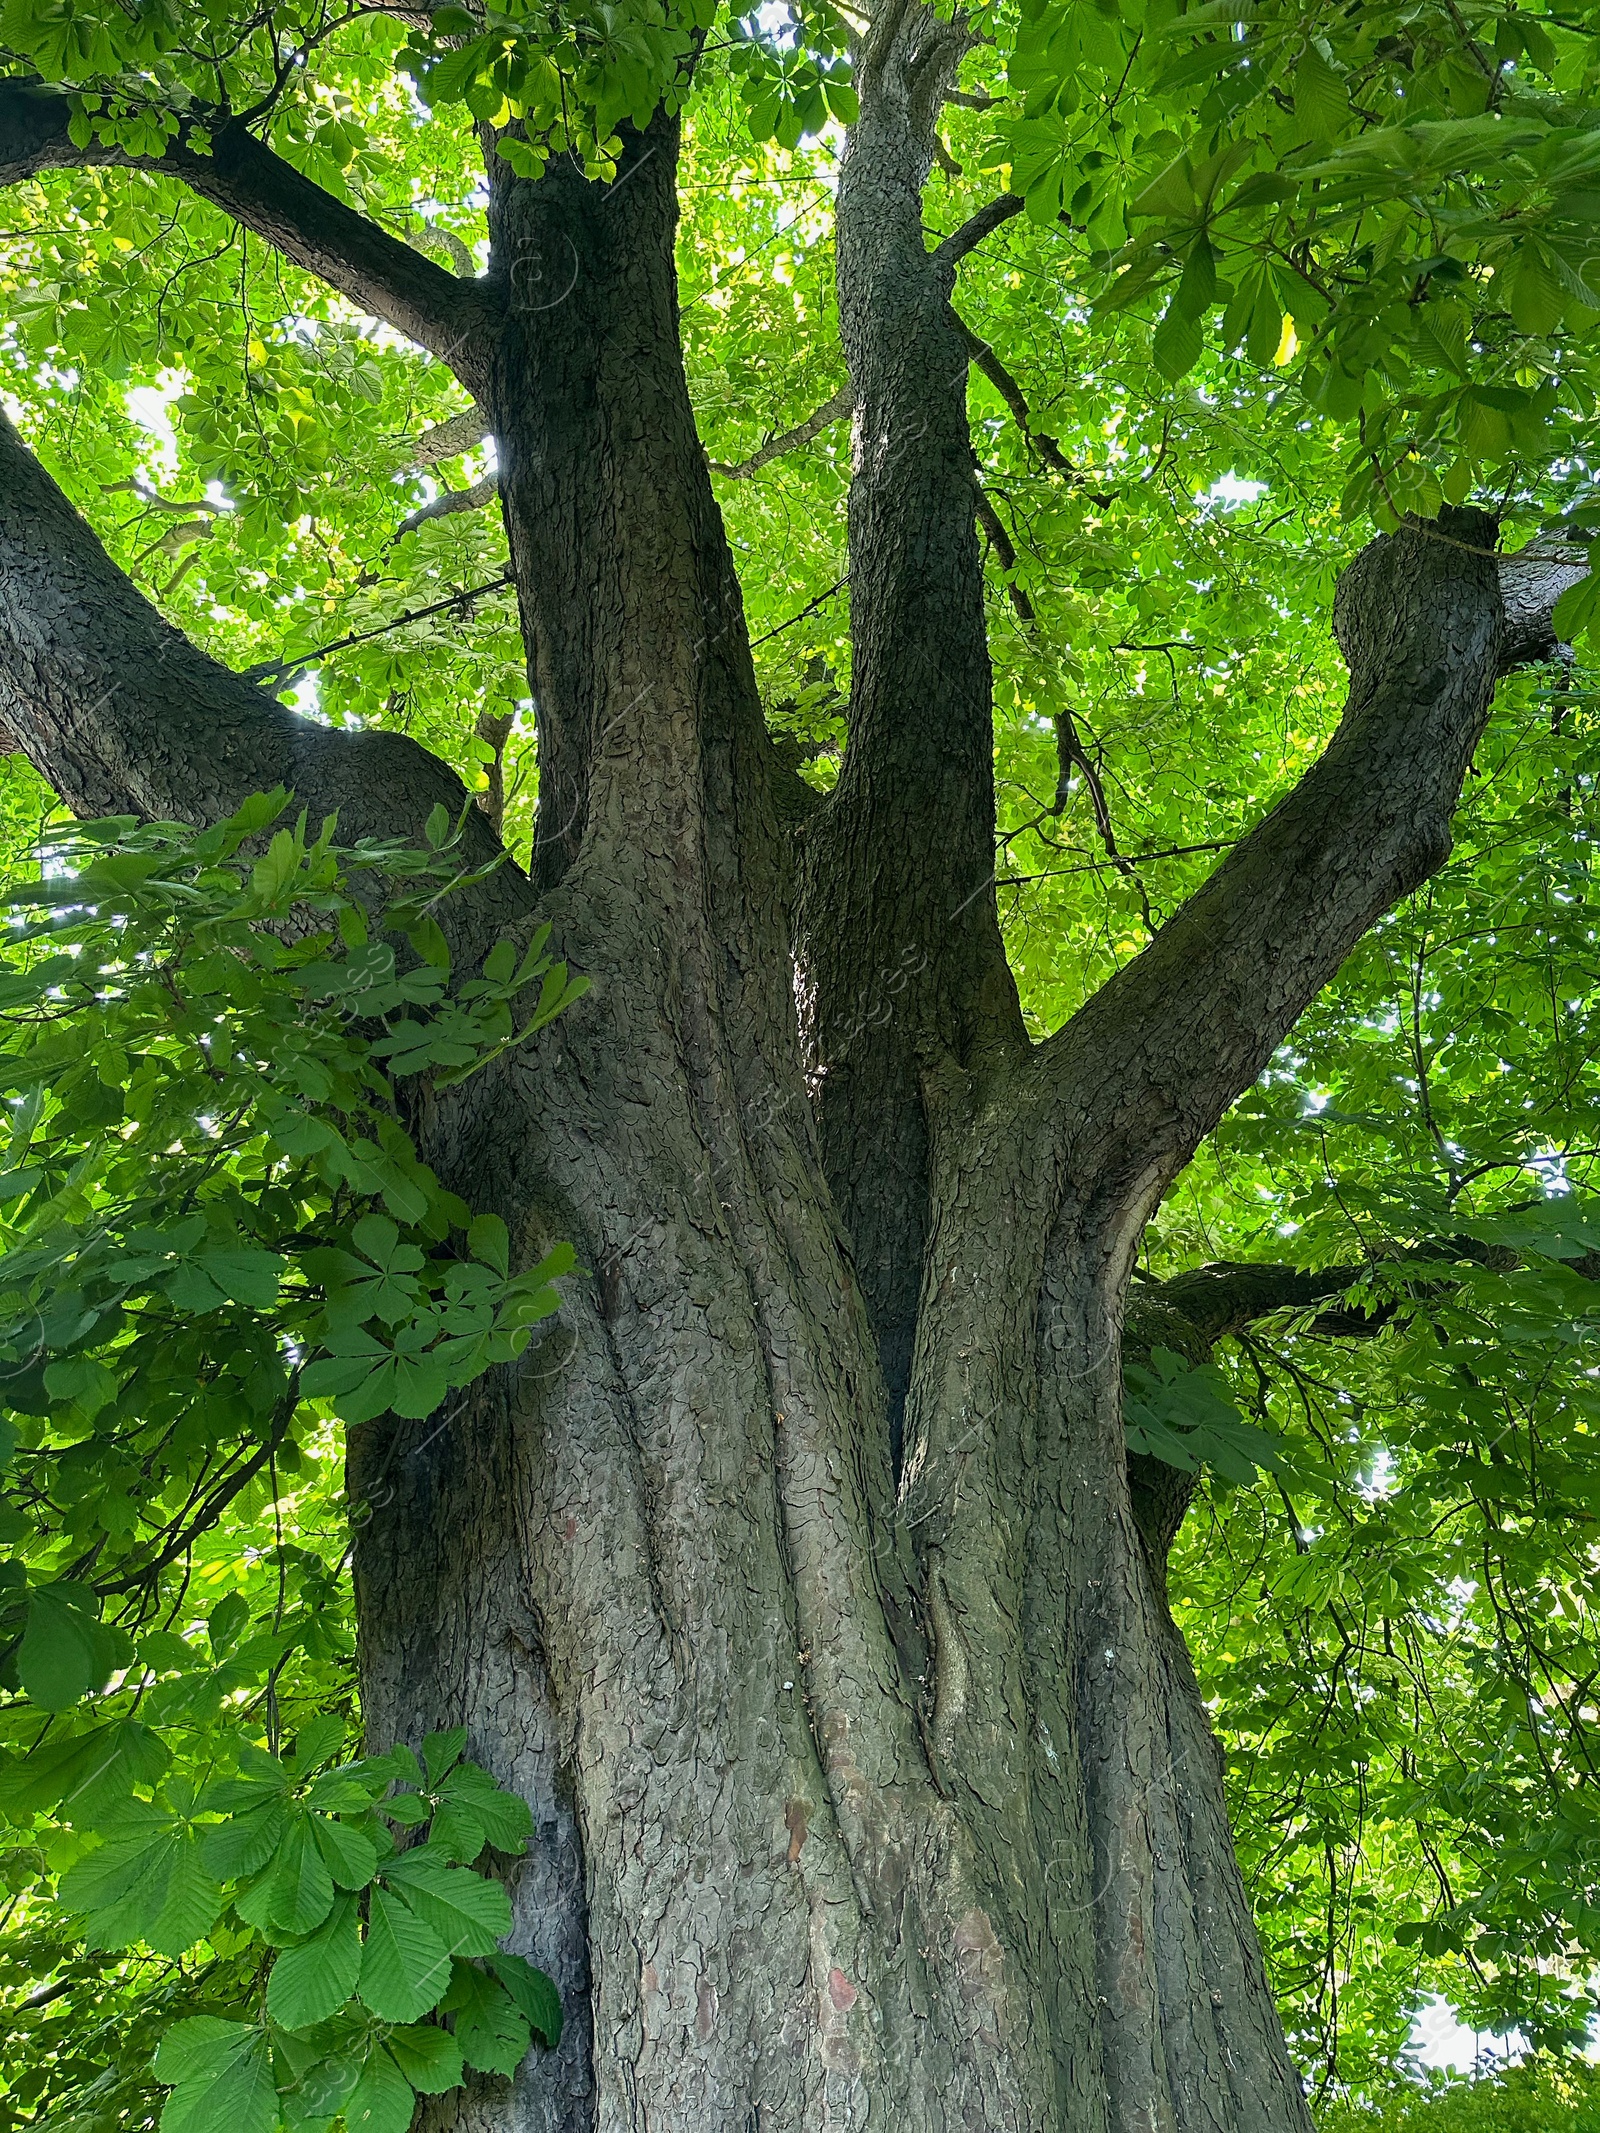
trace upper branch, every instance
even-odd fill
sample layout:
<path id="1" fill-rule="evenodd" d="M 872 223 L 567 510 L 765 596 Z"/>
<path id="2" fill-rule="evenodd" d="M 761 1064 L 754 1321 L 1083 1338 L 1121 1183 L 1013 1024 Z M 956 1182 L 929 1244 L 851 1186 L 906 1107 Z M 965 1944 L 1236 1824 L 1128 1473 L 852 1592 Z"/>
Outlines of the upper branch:
<path id="1" fill-rule="evenodd" d="M 455 774 L 410 738 L 385 732 L 345 733 L 299 718 L 262 689 L 208 657 L 163 619 L 108 557 L 102 545 L 0 411 L 0 721 L 72 810 L 85 818 L 123 812 L 196 824 L 221 819 L 251 793 L 287 786 L 315 819 L 337 812 L 345 838 L 377 835 L 417 839 L 432 807 L 441 801 L 456 817 L 467 804 Z M 462 960 L 487 947 L 494 932 L 531 907 L 531 891 L 516 869 L 504 866 L 448 914 Z M 491 861 L 499 848 L 479 810 L 469 810 L 464 854 L 473 865 Z"/>
<path id="2" fill-rule="evenodd" d="M 311 181 L 234 120 L 213 133 L 210 154 L 199 154 L 176 138 L 159 157 L 140 157 L 97 141 L 81 149 L 70 139 L 68 99 L 37 84 L 11 78 L 0 80 L 0 184 L 13 184 L 55 168 L 114 165 L 176 177 L 288 258 L 449 365 L 471 391 L 485 383 L 499 306 L 478 282 L 464 282 Z"/>
<path id="3" fill-rule="evenodd" d="M 1496 558 L 1496 521 L 1481 510 L 1447 508 L 1435 526 L 1408 519 L 1396 534 L 1375 540 L 1343 573 L 1335 600 L 1335 631 L 1351 672 L 1347 709 L 1324 755 L 1159 933 L 1036 1055 L 1036 1070 L 1047 1078 L 1079 1195 L 1114 1209 L 1143 1214 L 1230 1104 L 1254 1081 L 1296 1019 L 1374 920 L 1444 864 L 1460 787 L 1501 674 L 1553 650 L 1548 607 L 1574 574 L 1546 554 Z"/>

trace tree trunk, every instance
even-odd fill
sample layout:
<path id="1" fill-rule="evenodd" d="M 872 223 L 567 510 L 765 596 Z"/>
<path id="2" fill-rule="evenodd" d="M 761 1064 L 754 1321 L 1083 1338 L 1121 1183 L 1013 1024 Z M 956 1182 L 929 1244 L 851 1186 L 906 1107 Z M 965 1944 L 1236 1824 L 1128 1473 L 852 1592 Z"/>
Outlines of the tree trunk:
<path id="1" fill-rule="evenodd" d="M 368 1423 L 349 1444 L 364 1705 L 375 1744 L 465 1722 L 474 1754 L 531 1801 L 537 1830 L 513 1877 L 516 1946 L 556 1978 L 568 2016 L 561 2049 L 425 2108 L 433 2133 L 993 2133 L 1304 2133 L 1309 2119 L 1272 2004 L 1225 1821 L 1220 1757 L 1165 1601 L 1165 1554 L 1187 1498 L 1149 1475 L 1131 1489 L 1120 1405 L 1127 1268 L 1159 1195 L 1370 921 L 1444 856 L 1450 813 L 1498 671 L 1545 640 L 1520 608 L 1511 631 L 1481 514 L 1374 544 L 1341 595 L 1351 706 L 1323 762 L 1134 963 L 1047 1045 L 1025 1040 L 993 907 L 989 684 L 951 264 L 925 251 L 918 200 L 959 35 L 926 9 L 883 12 L 861 56 L 862 115 L 839 188 L 841 313 L 858 409 L 851 570 L 857 672 L 841 785 L 793 831 L 762 720 L 736 582 L 682 374 L 673 270 L 675 123 L 628 134 L 616 182 L 516 179 L 489 147 L 493 268 L 473 307 L 491 321 L 463 360 L 492 424 L 540 723 L 541 812 L 533 883 L 509 866 L 447 913 L 461 964 L 544 918 L 592 990 L 531 1045 L 421 1110 L 422 1151 L 456 1192 L 507 1219 L 521 1260 L 568 1236 L 587 1270 L 531 1354 L 422 1424 Z M 0 715 L 72 806 L 208 819 L 278 778 L 355 829 L 413 830 L 456 781 L 408 741 L 310 729 L 164 629 L 0 419 Z M 1227 1321 L 1192 1305 L 1202 1348 Z"/>

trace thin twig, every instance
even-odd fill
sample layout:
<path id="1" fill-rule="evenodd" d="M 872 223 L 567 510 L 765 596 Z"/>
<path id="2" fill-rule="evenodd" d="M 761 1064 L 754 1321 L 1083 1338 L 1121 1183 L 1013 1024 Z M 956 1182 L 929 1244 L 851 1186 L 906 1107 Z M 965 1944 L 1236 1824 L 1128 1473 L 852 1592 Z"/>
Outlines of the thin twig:
<path id="1" fill-rule="evenodd" d="M 766 642 L 814 614 L 843 588 L 848 582 L 848 572 L 796 614 L 751 640 L 752 649 Z"/>
<path id="2" fill-rule="evenodd" d="M 373 629 L 355 633 L 313 650 L 274 662 L 264 662 L 243 671 L 239 678 L 263 684 L 273 677 L 289 673 L 413 623 L 452 609 L 457 609 L 513 583 L 513 574 L 508 570 L 496 579 L 462 591 L 423 608 L 407 612 Z"/>

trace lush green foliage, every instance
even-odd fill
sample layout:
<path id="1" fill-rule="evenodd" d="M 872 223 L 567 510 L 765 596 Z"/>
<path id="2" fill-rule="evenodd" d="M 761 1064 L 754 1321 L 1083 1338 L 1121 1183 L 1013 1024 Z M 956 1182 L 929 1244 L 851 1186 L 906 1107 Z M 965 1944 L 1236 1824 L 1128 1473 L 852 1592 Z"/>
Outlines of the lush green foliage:
<path id="1" fill-rule="evenodd" d="M 1540 2062 L 1475 2082 L 1436 2076 L 1420 2088 L 1410 2082 L 1398 2085 L 1379 2103 L 1333 2104 L 1318 2115 L 1322 2133 L 1592 2133 L 1600 2123 L 1600 2081 L 1593 2066 L 1580 2062 L 1561 2066 Z"/>
<path id="2" fill-rule="evenodd" d="M 1005 367 L 971 376 L 978 467 L 1001 533 L 990 551 L 1002 909 L 1029 1020 L 1045 1032 L 1125 959 L 1320 747 L 1341 701 L 1327 615 L 1337 568 L 1392 510 L 1467 496 L 1502 508 L 1510 541 L 1544 527 L 1574 536 L 1573 630 L 1596 616 L 1598 580 L 1584 577 L 1600 289 L 1588 243 L 1600 200 L 1600 15 L 1470 0 L 1300 13 L 1273 1 L 1063 0 L 984 10 L 926 209 L 938 236 L 1007 184 L 1028 206 L 963 264 L 956 308 Z M 1365 944 L 1165 1207 L 1148 1240 L 1149 1274 L 1242 1256 L 1365 1268 L 1341 1327 L 1282 1316 L 1228 1347 L 1201 1381 L 1156 1358 L 1134 1390 L 1136 1429 L 1204 1428 L 1211 1479 L 1174 1564 L 1174 1593 L 1232 1756 L 1233 1807 L 1291 2031 L 1315 2079 L 1369 2090 L 1398 2059 L 1421 1991 L 1557 2043 L 1580 2027 L 1600 1946 L 1600 1834 L 1594 1823 L 1595 1280 L 1594 849 L 1596 702 L 1584 670 L 1508 687 L 1469 791 L 1451 868 Z M 483 449 L 424 470 L 417 435 L 465 404 L 449 377 L 167 180 L 99 170 L 12 192 L 0 372 L 35 444 L 165 612 L 235 666 L 267 665 L 325 718 L 404 726 L 480 782 L 506 715 L 507 836 L 525 850 L 535 781 L 530 714 L 495 507 L 401 525 L 434 491 L 478 480 Z M 680 263 L 690 381 L 712 463 L 729 470 L 839 387 L 830 200 L 850 94 L 843 19 L 825 7 L 711 22 L 689 96 L 684 54 L 706 17 L 655 4 L 435 18 L 428 38 L 381 16 L 292 8 L 139 11 L 62 0 L 7 9 L 0 30 L 16 65 L 75 84 L 87 126 L 207 129 L 220 90 L 319 182 L 458 266 L 487 257 L 472 114 L 518 121 L 507 152 L 530 167 L 565 139 L 603 169 L 616 121 L 666 92 L 687 110 Z M 849 678 L 843 523 L 847 438 L 841 426 L 721 487 L 771 721 L 820 785 L 834 774 Z M 229 1504 L 232 1539 L 203 1535 L 159 1574 L 192 1656 L 164 1671 L 175 1700 L 228 1663 L 188 1626 L 237 1589 L 257 1637 L 307 1625 L 273 1682 L 285 1739 L 314 1711 L 350 1707 L 334 1574 L 347 1541 L 329 1431 L 296 1429 L 299 1469 L 276 1457 Z M 94 1956 L 47 1910 L 21 1903 L 6 1975 L 15 2117 L 109 2068 L 134 2096 L 159 2022 L 258 1960 L 226 1942 L 199 1965 L 145 1953 Z M 149 1560 L 149 1535 L 103 1531 L 85 1510 L 50 1572 Z M 315 1315 L 318 1275 L 270 1218 L 247 1247 L 284 1258 L 279 1306 Z M 37 787 L 19 771 L 1 795 L 13 852 L 39 819 Z M 1505 2094 L 1428 2103 L 1441 2128 L 1493 2123 Z M 441 610 L 318 660 L 315 649 L 444 602 Z M 12 1885 L 71 1862 L 18 1848 Z M 66 1999 L 25 2006 L 43 1977 L 73 1984 Z M 434 1266 L 443 1231 L 404 1244 Z"/>
<path id="3" fill-rule="evenodd" d="M 174 2088 L 165 2127 L 328 2125 L 404 2133 L 417 2093 L 454 2086 L 467 2064 L 509 2075 L 536 2033 L 553 2043 L 561 2018 L 549 1980 L 498 1948 L 512 1921 L 500 1883 L 467 1870 L 486 1851 L 517 1854 L 530 1828 L 527 1807 L 462 1758 L 463 1735 L 349 1762 L 351 1642 L 340 1568 L 354 1511 L 336 1500 L 334 1420 L 443 1413 L 450 1393 L 521 1351 L 572 1261 L 566 1247 L 513 1274 L 504 1223 L 470 1214 L 417 1158 L 401 1118 L 404 1088 L 459 1080 L 551 1018 L 576 989 L 535 936 L 521 953 L 501 942 L 477 978 L 453 985 L 436 906 L 464 880 L 442 809 L 428 850 L 308 838 L 304 820 L 265 836 L 286 807 L 280 792 L 205 834 L 123 820 L 53 830 L 41 879 L 13 881 L 0 1001 L 8 1141 L 0 1176 L 0 1366 L 6 1409 L 0 1680 L 0 1808 L 10 1828 L 6 1881 L 22 1908 L 24 1965 L 86 1949 L 148 1951 L 131 1972 L 142 1998 L 152 1958 L 167 1958 L 155 2076 Z M 11 2088 L 12 2111 L 40 2099 L 106 2125 L 148 2093 L 149 2023 L 122 2041 L 113 2018 L 96 2049 L 29 2023 L 35 2053 Z"/>

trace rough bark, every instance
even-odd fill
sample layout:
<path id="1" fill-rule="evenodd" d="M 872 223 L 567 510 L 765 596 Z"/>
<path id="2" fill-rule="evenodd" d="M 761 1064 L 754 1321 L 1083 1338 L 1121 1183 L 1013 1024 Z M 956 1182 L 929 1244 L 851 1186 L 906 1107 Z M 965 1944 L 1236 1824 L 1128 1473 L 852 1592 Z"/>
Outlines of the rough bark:
<path id="1" fill-rule="evenodd" d="M 473 387 L 499 445 L 504 508 L 538 704 L 542 805 L 533 885 L 505 867 L 451 914 L 461 960 L 543 916 L 593 989 L 533 1045 L 421 1113 L 423 1151 L 458 1192 L 505 1217 L 524 1257 L 567 1235 L 589 1269 L 539 1349 L 423 1425 L 368 1424 L 350 1445 L 365 1709 L 377 1741 L 464 1721 L 474 1750 L 534 1805 L 535 1841 L 513 1878 L 516 1940 L 557 1978 L 570 2021 L 561 2051 L 428 2109 L 436 2133 L 781 2133 L 888 2125 L 906 2133 L 1303 2133 L 1306 2112 L 1275 2016 L 1225 1826 L 1218 1752 L 1164 1600 L 1165 1513 L 1135 1504 L 1120 1416 L 1127 1268 L 1158 1195 L 1372 918 L 1443 859 L 1450 811 L 1500 669 L 1540 644 L 1540 595 L 1503 599 L 1490 522 L 1469 513 L 1374 544 L 1346 575 L 1336 616 L 1353 674 L 1349 710 L 1324 758 L 1145 952 L 1047 1045 L 1026 1043 L 993 909 L 989 684 L 963 393 L 969 353 L 948 306 L 953 259 L 926 251 L 919 200 L 959 33 L 910 5 L 882 14 L 860 59 L 862 106 L 838 192 L 841 312 L 857 420 L 850 531 L 856 670 L 844 774 L 790 849 L 731 565 L 683 382 L 673 269 L 675 127 L 630 134 L 610 186 L 561 167 L 529 185 L 492 157 L 488 353 Z M 413 828 L 456 781 L 406 740 L 309 728 L 164 628 L 6 427 L 0 427 L 0 715 L 73 807 L 207 819 L 280 779 L 353 830 Z M 1211 1278 L 1169 1298 L 1202 1350 L 1249 1308 Z"/>
<path id="2" fill-rule="evenodd" d="M 949 303 L 958 252 L 929 254 L 923 239 L 922 204 L 940 105 L 966 44 L 963 30 L 919 4 L 884 10 L 864 43 L 857 68 L 862 110 L 841 163 L 837 204 L 837 272 L 841 331 L 856 411 L 849 525 L 852 673 L 848 748 L 835 794 L 805 825 L 797 937 L 805 1031 L 827 1172 L 841 1206 L 887 1381 L 898 1460 L 930 1218 L 927 1077 L 977 1073 L 1023 1044 L 1022 1021 L 1000 938 L 994 891 L 991 678 L 983 622 L 983 576 L 973 512 L 974 479 L 965 405 L 969 350 Z"/>

